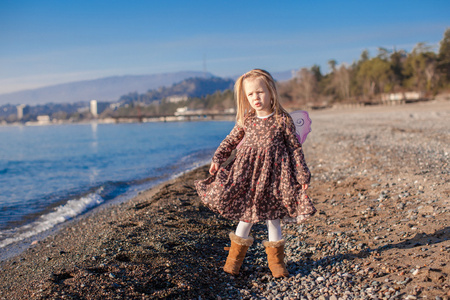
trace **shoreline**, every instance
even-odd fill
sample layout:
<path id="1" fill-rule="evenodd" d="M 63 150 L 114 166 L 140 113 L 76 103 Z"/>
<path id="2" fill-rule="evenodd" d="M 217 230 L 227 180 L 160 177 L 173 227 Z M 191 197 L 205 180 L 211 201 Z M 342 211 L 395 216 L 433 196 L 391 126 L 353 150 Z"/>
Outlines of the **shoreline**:
<path id="1" fill-rule="evenodd" d="M 101 210 L 113 205 L 117 205 L 131 200 L 135 198 L 140 194 L 144 192 L 152 189 L 162 184 L 175 180 L 179 177 L 196 169 L 203 165 L 206 160 L 202 160 L 193 164 L 193 166 L 187 169 L 159 179 L 149 178 L 154 179 L 149 184 L 147 179 L 140 180 L 139 182 L 132 185 L 130 183 L 130 188 L 124 193 L 117 195 L 113 198 L 81 213 L 81 214 L 58 223 L 50 228 L 19 240 L 12 242 L 4 247 L 0 248 L 0 263 L 4 261 L 10 260 L 19 255 L 33 245 L 37 244 L 40 241 L 52 235 L 58 234 L 59 231 L 72 224 L 75 224 L 82 218 L 91 216 Z M 65 206 L 68 202 L 79 198 L 83 198 L 92 194 L 87 192 L 69 198 L 62 206 Z M 31 222 L 22 224 L 20 228 L 24 226 L 29 226 L 40 220 L 38 218 Z M 47 215 L 43 214 L 40 217 Z"/>
<path id="2" fill-rule="evenodd" d="M 0 126 L 40 126 L 63 125 L 78 125 L 101 124 L 118 124 L 141 123 L 150 123 L 159 122 L 163 123 L 168 122 L 196 122 L 219 121 L 235 121 L 235 117 L 226 115 L 222 116 L 217 116 L 213 118 L 207 117 L 203 117 L 200 115 L 175 115 L 160 117 L 143 117 L 141 121 L 137 121 L 139 118 L 129 118 L 125 117 L 121 118 L 109 118 L 86 120 L 74 122 L 72 121 L 65 121 L 61 120 L 56 122 L 45 122 L 31 121 L 24 123 L 17 122 L 13 123 L 0 123 Z M 308 113 L 321 112 L 337 112 L 345 110 L 374 109 L 399 108 L 406 108 L 411 105 L 426 105 L 437 101 L 440 102 L 445 102 L 449 100 L 441 100 L 448 98 L 440 97 L 443 99 L 436 99 L 421 100 L 409 102 L 389 102 L 370 105 L 366 105 L 363 103 L 346 103 L 328 107 L 310 109 Z"/>
<path id="3" fill-rule="evenodd" d="M 89 215 L 84 215 L 57 233 L 46 238 L 16 257 L 1 263 L 0 299 L 86 298 L 177 299 L 195 298 L 216 299 L 218 295 L 223 299 L 268 299 L 278 297 L 314 299 L 356 299 L 367 298 L 420 299 L 450 296 L 450 229 L 448 225 L 450 172 L 448 147 L 450 140 L 448 121 L 450 114 L 450 101 L 391 107 L 311 112 L 312 131 L 304 145 L 305 155 L 313 176 L 309 193 L 319 212 L 306 224 L 285 226 L 287 266 L 291 277 L 277 280 L 271 277 L 261 243 L 267 236 L 265 225 L 256 223 L 251 231 L 256 241 L 248 253 L 240 275 L 235 278 L 223 272 L 222 267 L 227 254 L 222 248 L 229 244 L 228 233 L 235 229 L 236 222 L 226 220 L 211 212 L 199 202 L 192 181 L 207 177 L 208 165 L 199 167 L 176 178 L 158 185 L 123 203 L 111 205 Z"/>
<path id="4" fill-rule="evenodd" d="M 175 115 L 171 116 L 158 118 L 147 117 L 149 118 L 142 118 L 142 121 L 140 121 L 136 118 L 120 118 L 116 119 L 112 118 L 96 119 L 81 121 L 74 122 L 70 121 L 46 122 L 31 121 L 24 123 L 17 122 L 13 123 L 0 123 L 0 127 L 3 126 L 7 127 L 10 126 L 46 126 L 69 125 L 77 125 L 106 124 L 121 124 L 144 123 L 155 123 L 178 122 L 195 122 L 226 121 L 235 121 L 235 118 L 226 116 L 224 117 L 217 117 L 213 118 L 207 117 L 193 117 L 188 115 L 184 116 L 176 116 Z"/>

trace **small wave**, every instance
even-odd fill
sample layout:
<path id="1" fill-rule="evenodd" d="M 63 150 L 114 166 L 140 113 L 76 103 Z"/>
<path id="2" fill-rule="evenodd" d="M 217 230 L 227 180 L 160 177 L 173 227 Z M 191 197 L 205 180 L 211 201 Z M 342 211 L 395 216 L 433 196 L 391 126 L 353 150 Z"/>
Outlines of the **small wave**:
<path id="1" fill-rule="evenodd" d="M 211 158 L 204 158 L 201 160 L 199 160 L 190 164 L 190 165 L 185 167 L 187 168 L 183 170 L 173 174 L 174 175 L 170 176 L 170 179 L 174 179 L 179 177 L 184 174 L 197 168 L 207 164 L 211 162 Z"/>
<path id="2" fill-rule="evenodd" d="M 56 207 L 53 211 L 42 216 L 36 221 L 18 228 L 11 230 L 0 232 L 0 237 L 2 238 L 6 236 L 7 238 L 0 241 L 0 249 L 11 244 L 18 242 L 49 230 L 60 224 L 81 214 L 94 207 L 99 205 L 105 201 L 100 195 L 103 189 L 101 188 L 94 192 L 78 199 L 73 199 L 68 201 L 63 205 Z"/>

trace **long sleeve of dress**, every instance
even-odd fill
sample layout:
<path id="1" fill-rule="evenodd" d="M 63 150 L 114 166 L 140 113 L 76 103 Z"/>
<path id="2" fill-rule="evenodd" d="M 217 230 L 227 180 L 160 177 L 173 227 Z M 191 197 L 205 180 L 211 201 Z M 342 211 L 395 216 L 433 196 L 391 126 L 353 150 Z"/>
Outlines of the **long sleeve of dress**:
<path id="1" fill-rule="evenodd" d="M 239 143 L 244 137 L 245 133 L 243 128 L 236 124 L 228 136 L 225 138 L 217 149 L 214 155 L 212 160 L 214 163 L 218 163 L 220 165 L 225 162 Z"/>
<path id="2" fill-rule="evenodd" d="M 311 174 L 305 160 L 304 155 L 301 144 L 297 138 L 296 133 L 295 126 L 291 120 L 290 122 L 286 122 L 286 136 L 285 138 L 290 155 L 292 155 L 296 166 L 297 172 L 296 176 L 297 178 L 297 182 L 301 184 L 309 184 L 311 176 Z"/>

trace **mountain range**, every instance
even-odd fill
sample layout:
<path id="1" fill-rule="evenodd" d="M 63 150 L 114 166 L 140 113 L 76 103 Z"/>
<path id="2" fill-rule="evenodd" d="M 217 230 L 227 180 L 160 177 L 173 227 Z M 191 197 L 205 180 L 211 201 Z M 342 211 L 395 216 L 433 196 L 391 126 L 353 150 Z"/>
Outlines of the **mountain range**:
<path id="1" fill-rule="evenodd" d="M 5 94 L 0 94 L 0 105 L 10 104 L 15 105 L 22 104 L 35 105 L 49 103 L 70 103 L 90 101 L 94 99 L 99 101 L 106 102 L 116 101 L 122 96 L 132 92 L 143 93 L 153 89 L 169 86 L 189 78 L 193 78 L 197 77 L 204 78 L 209 78 L 216 77 L 212 74 L 198 71 L 180 71 L 182 72 L 151 74 L 153 75 L 132 75 L 108 77 L 91 80 L 73 82 L 26 90 Z M 273 73 L 274 78 L 279 81 L 283 81 L 292 78 L 292 71 Z"/>

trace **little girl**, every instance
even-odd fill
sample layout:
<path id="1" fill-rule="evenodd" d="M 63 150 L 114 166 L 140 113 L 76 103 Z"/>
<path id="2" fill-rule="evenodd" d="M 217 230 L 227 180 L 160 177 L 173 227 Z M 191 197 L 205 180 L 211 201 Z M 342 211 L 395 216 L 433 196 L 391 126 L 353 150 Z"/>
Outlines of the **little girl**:
<path id="1" fill-rule="evenodd" d="M 317 211 L 305 192 L 310 180 L 310 172 L 305 162 L 302 147 L 295 134 L 295 126 L 290 116 L 280 105 L 274 80 L 268 72 L 260 69 L 255 69 L 238 78 L 234 87 L 237 106 L 237 122 L 231 132 L 222 142 L 214 154 L 209 172 L 213 175 L 204 180 L 195 182 L 198 193 L 203 203 L 226 218 L 240 221 L 234 234 L 230 232 L 231 246 L 223 271 L 237 276 L 247 250 L 254 240 L 249 235 L 253 223 L 266 221 L 268 229 L 268 241 L 263 242 L 268 258 L 269 267 L 274 277 L 285 277 L 289 275 L 284 263 L 284 242 L 279 221 L 300 223 Z M 227 166 L 222 165 L 229 157 L 235 148 L 238 148 L 235 157 Z"/>

